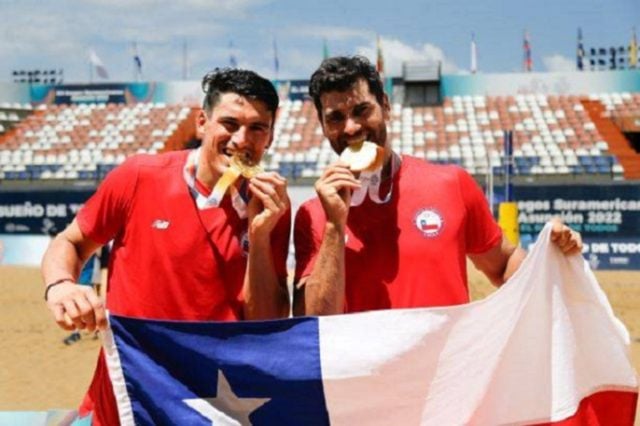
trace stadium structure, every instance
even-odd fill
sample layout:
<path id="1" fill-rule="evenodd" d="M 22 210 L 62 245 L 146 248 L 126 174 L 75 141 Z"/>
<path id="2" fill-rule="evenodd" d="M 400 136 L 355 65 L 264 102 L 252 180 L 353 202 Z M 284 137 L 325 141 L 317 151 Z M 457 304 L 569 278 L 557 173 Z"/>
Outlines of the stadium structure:
<path id="1" fill-rule="evenodd" d="M 401 76 L 385 79 L 385 87 L 391 98 L 392 114 L 388 130 L 393 148 L 399 153 L 416 156 L 432 162 L 457 164 L 470 172 L 488 191 L 492 205 L 505 199 L 501 186 L 511 183 L 519 210 L 518 225 L 523 244 L 530 242 L 548 219 L 558 215 L 582 233 L 586 242 L 584 254 L 594 268 L 640 270 L 640 69 L 578 72 L 442 75 L 438 65 L 406 63 Z M 194 118 L 202 96 L 198 81 L 80 84 L 48 84 L 0 83 L 0 241 L 4 247 L 4 263 L 12 263 L 26 251 L 41 254 L 43 243 L 34 243 L 34 237 L 60 230 L 108 172 L 131 155 L 181 149 L 193 143 L 195 136 Z M 336 157 L 324 137 L 305 80 L 274 81 L 282 100 L 277 119 L 274 142 L 264 160 L 265 169 L 277 171 L 289 179 L 291 185 L 310 185 Z M 513 141 L 513 156 L 505 156 L 505 135 Z"/>

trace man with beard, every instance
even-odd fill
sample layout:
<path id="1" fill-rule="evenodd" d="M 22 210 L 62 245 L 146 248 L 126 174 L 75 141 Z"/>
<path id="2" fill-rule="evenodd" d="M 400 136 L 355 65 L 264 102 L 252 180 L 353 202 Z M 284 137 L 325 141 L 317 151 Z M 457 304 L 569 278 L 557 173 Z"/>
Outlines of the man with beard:
<path id="1" fill-rule="evenodd" d="M 354 171 L 347 163 L 340 160 L 330 165 L 315 184 L 318 197 L 303 204 L 297 214 L 294 229 L 296 268 L 294 280 L 294 315 L 321 315 L 382 309 L 422 307 L 463 304 L 469 301 L 466 267 L 466 256 L 496 285 L 503 284 L 517 269 L 527 253 L 505 238 L 490 212 L 482 191 L 470 175 L 457 166 L 431 164 L 423 160 L 393 152 L 386 128 L 390 115 L 390 105 L 379 75 L 367 59 L 358 56 L 327 58 L 311 77 L 310 90 L 324 134 L 337 154 L 349 149 L 356 152 L 366 140 L 379 146 L 383 156 L 382 166 L 374 170 Z M 580 235 L 559 221 L 554 223 L 552 239 L 565 254 L 580 254 L 582 246 Z"/>

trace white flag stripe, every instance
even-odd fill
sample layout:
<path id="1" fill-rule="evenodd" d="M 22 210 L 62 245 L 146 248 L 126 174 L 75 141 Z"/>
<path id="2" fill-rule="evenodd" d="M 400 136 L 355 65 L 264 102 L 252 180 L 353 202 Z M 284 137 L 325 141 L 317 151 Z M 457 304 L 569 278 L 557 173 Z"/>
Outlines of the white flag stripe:
<path id="1" fill-rule="evenodd" d="M 566 257 L 549 243 L 550 226 L 546 226 L 540 236 L 539 241 L 512 279 L 487 299 L 463 306 L 427 309 L 384 311 L 320 318 L 320 345 L 325 397 L 332 424 L 388 424 L 390 418 L 397 424 L 520 424 L 561 420 L 575 413 L 582 399 L 600 390 L 637 390 L 637 381 L 628 355 L 629 336 L 623 325 L 615 318 L 606 298 L 584 260 L 579 256 Z"/>
<path id="2" fill-rule="evenodd" d="M 102 337 L 102 344 L 111 382 L 113 387 L 114 395 L 116 399 L 121 425 L 124 426 L 135 425 L 131 401 L 129 397 L 118 351 L 115 342 L 112 330 L 109 327 L 101 333 Z"/>

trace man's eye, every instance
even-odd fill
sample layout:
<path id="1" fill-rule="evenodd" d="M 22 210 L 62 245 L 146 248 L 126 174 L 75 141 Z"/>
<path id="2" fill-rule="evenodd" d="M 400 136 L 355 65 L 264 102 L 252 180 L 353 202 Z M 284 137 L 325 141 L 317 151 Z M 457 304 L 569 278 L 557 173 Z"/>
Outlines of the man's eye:
<path id="1" fill-rule="evenodd" d="M 237 129 L 237 124 L 233 122 L 222 122 L 222 125 L 229 131 L 233 131 Z"/>
<path id="2" fill-rule="evenodd" d="M 354 115 L 359 116 L 365 115 L 369 109 L 368 106 L 365 106 L 358 108 L 354 111 Z"/>

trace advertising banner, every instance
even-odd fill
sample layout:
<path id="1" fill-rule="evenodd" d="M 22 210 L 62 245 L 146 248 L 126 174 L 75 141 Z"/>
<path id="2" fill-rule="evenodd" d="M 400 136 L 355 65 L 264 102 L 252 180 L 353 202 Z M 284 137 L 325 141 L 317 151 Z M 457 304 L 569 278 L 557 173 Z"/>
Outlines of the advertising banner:
<path id="1" fill-rule="evenodd" d="M 0 234 L 43 235 L 51 235 L 59 232 L 65 228 L 67 224 L 71 222 L 78 210 L 94 191 L 40 191 L 18 192 L 0 192 Z"/>
<path id="2" fill-rule="evenodd" d="M 554 217 L 558 217 L 573 228 L 581 233 L 585 243 L 584 255 L 594 269 L 631 269 L 640 270 L 640 185 L 589 185 L 553 186 L 519 186 L 514 189 L 519 211 L 518 220 L 522 244 L 526 246 L 534 240 L 547 221 Z"/>
<path id="3" fill-rule="evenodd" d="M 309 80 L 281 80 L 274 82 L 274 84 L 278 92 L 280 99 L 299 100 L 306 100 L 310 99 L 309 92 Z"/>
<path id="4" fill-rule="evenodd" d="M 629 92 L 635 92 L 640 91 L 640 74 L 635 70 L 614 70 L 608 71 L 586 72 L 588 71 L 507 73 L 459 75 L 444 75 L 441 79 L 441 93 L 443 97 L 475 95 L 486 96 L 500 96 L 524 94 L 565 95 L 577 95 L 581 96 L 594 93 Z"/>

